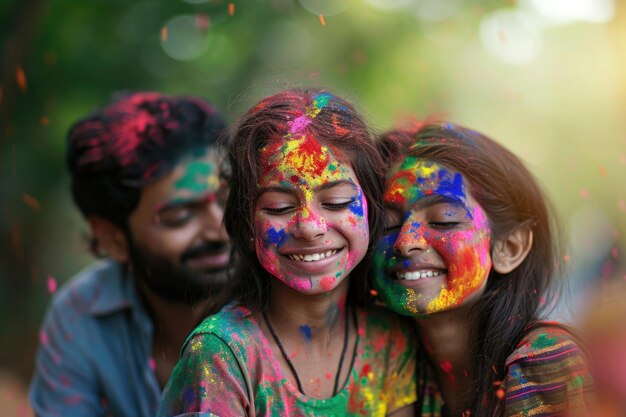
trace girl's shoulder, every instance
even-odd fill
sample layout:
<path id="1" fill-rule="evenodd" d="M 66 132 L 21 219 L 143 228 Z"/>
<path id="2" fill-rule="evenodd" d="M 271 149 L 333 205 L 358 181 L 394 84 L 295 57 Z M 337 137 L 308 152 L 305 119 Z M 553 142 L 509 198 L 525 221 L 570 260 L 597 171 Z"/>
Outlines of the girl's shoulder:
<path id="1" fill-rule="evenodd" d="M 557 322 L 545 321 L 539 321 L 533 323 L 527 327 L 524 334 L 518 343 L 515 349 L 507 359 L 506 366 L 508 367 L 516 363 L 525 362 L 540 362 L 546 364 L 553 362 L 560 362 L 568 358 L 577 357 L 584 359 L 585 355 L 581 339 L 574 330 L 563 324 Z"/>
<path id="2" fill-rule="evenodd" d="M 188 337 L 183 347 L 183 351 L 191 341 L 200 342 L 203 340 L 213 340 L 218 339 L 224 344 L 228 346 L 236 353 L 240 351 L 254 347 L 254 342 L 258 342 L 262 333 L 257 321 L 252 315 L 249 309 L 240 305 L 230 304 L 222 308 L 219 312 L 204 319 Z"/>
<path id="3" fill-rule="evenodd" d="M 533 415 L 543 413 L 555 415 L 588 416 L 588 411 L 595 402 L 595 386 L 590 373 L 588 361 L 580 339 L 573 330 L 562 324 L 551 322 L 537 322 L 528 327 L 516 348 L 506 361 L 506 378 L 503 384 L 506 394 L 506 416 Z"/>

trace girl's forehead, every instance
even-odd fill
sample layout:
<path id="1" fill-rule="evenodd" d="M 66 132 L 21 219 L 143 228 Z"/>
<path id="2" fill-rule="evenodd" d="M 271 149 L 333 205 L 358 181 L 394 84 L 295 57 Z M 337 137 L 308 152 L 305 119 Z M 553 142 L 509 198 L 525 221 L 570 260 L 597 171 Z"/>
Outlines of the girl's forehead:
<path id="1" fill-rule="evenodd" d="M 391 170 L 384 198 L 387 203 L 396 205 L 411 204 L 422 198 L 429 196 L 441 196 L 466 205 L 470 193 L 465 178 L 460 172 L 446 167 L 432 160 L 418 158 L 413 156 L 408 156 Z"/>
<path id="2" fill-rule="evenodd" d="M 356 179 L 349 163 L 342 162 L 330 145 L 323 144 L 312 135 L 308 134 L 294 137 L 289 136 L 270 140 L 259 152 L 261 167 L 259 182 L 261 187 L 269 182 L 288 183 L 294 186 L 306 184 L 311 185 L 319 185 L 328 181 L 351 178 L 356 182 Z"/>

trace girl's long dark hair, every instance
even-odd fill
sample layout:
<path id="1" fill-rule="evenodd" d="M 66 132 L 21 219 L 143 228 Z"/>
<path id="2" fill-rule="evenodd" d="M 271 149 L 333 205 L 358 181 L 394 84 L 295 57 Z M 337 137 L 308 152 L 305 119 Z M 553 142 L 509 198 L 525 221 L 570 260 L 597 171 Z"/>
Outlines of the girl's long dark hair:
<path id="1" fill-rule="evenodd" d="M 543 307 L 550 305 L 554 291 L 558 291 L 558 285 L 553 285 L 556 277 L 560 276 L 561 257 L 559 251 L 558 228 L 549 203 L 533 176 L 517 156 L 488 137 L 466 128 L 448 123 L 429 123 L 422 126 L 415 132 L 391 131 L 381 137 L 379 147 L 390 167 L 408 155 L 436 162 L 461 173 L 469 183 L 472 195 L 487 214 L 492 234 L 492 243 L 505 238 L 515 230 L 527 227 L 533 231 L 533 243 L 529 254 L 517 268 L 508 274 L 500 274 L 492 269 L 489 275 L 485 292 L 481 298 L 473 307 L 468 320 L 472 366 L 473 392 L 467 403 L 472 416 L 503 416 L 504 404 L 495 394 L 506 375 L 505 361 L 516 347 L 528 327 L 540 317 Z"/>
<path id="2" fill-rule="evenodd" d="M 350 164 L 368 202 L 368 211 L 370 244 L 365 259 L 357 265 L 351 273 L 350 296 L 364 300 L 367 272 L 374 242 L 378 242 L 384 226 L 384 214 L 381 200 L 384 175 L 382 170 L 383 162 L 369 131 L 361 117 L 349 102 L 326 91 L 317 89 L 304 90 L 292 89 L 264 98 L 241 117 L 230 137 L 229 147 L 230 191 L 225 210 L 224 223 L 239 256 L 234 272 L 241 283 L 238 293 L 240 303 L 255 312 L 266 308 L 270 290 L 270 275 L 261 265 L 255 252 L 253 243 L 254 229 L 252 222 L 261 166 L 259 152 L 271 139 L 284 138 L 289 132 L 289 123 L 312 109 L 317 100 L 324 100 L 324 105 L 306 127 L 306 132 L 339 153 L 337 157 L 343 162 Z"/>

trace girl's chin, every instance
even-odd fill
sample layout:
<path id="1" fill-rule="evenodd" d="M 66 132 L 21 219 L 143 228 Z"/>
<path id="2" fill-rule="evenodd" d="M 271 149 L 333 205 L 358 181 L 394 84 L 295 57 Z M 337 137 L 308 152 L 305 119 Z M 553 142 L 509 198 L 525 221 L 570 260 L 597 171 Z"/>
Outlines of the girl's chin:
<path id="1" fill-rule="evenodd" d="M 311 277 L 291 277 L 287 278 L 283 277 L 274 277 L 283 285 L 299 293 L 306 295 L 317 295 L 329 293 L 335 290 L 347 281 L 342 274 L 338 279 L 333 276 Z"/>

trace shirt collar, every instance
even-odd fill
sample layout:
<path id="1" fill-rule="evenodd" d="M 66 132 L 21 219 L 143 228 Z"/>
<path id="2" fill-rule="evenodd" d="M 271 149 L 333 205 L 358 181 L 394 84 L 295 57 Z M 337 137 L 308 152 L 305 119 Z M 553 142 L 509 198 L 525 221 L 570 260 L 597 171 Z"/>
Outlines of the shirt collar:
<path id="1" fill-rule="evenodd" d="M 100 293 L 89 309 L 90 313 L 96 316 L 103 316 L 116 313 L 125 310 L 134 310 L 139 309 L 143 310 L 143 306 L 137 290 L 131 273 L 127 270 L 126 266 L 111 260 L 107 260 L 103 262 L 105 267 L 99 270 L 98 279 L 101 283 L 106 281 L 106 285 L 100 285 L 98 289 Z"/>

